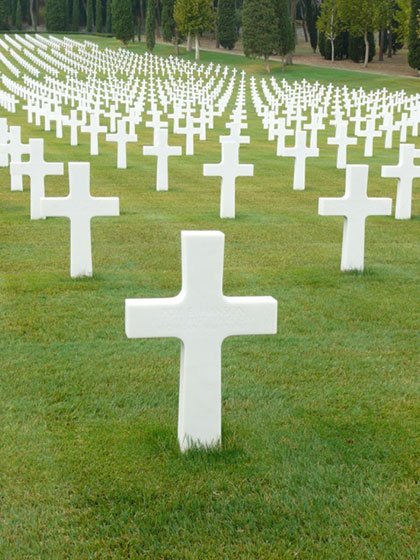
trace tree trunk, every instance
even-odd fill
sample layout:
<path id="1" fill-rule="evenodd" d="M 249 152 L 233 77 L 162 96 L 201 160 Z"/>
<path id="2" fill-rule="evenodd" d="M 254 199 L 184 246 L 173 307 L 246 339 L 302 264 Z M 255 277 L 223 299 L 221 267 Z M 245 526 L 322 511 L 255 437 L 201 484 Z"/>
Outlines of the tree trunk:
<path id="1" fill-rule="evenodd" d="M 199 38 L 199 37 L 198 33 L 197 35 L 196 33 L 195 40 L 195 59 L 197 62 L 200 58 Z"/>
<path id="2" fill-rule="evenodd" d="M 36 25 L 34 17 L 34 13 L 33 4 L 34 0 L 29 0 L 29 8 L 30 14 L 31 24 L 34 30 L 35 32 L 36 30 Z"/>
<path id="3" fill-rule="evenodd" d="M 392 21 L 391 21 L 388 26 L 388 58 L 392 58 Z"/>
<path id="4" fill-rule="evenodd" d="M 304 34 L 305 42 L 306 43 L 308 43 L 309 40 L 307 27 L 306 20 L 307 19 L 302 19 L 302 25 Z"/>
<path id="5" fill-rule="evenodd" d="M 156 9 L 157 10 L 156 17 L 157 21 L 156 22 L 156 38 L 158 39 L 160 38 L 160 34 L 161 18 L 160 4 L 161 3 L 157 2 Z"/>
<path id="6" fill-rule="evenodd" d="M 265 65 L 266 71 L 268 73 L 270 73 L 270 64 L 269 57 L 267 56 L 264 57 L 265 61 Z"/>
<path id="7" fill-rule="evenodd" d="M 187 36 L 187 52 L 191 52 L 192 49 L 191 44 L 191 33 L 189 32 Z"/>
<path id="8" fill-rule="evenodd" d="M 286 60 L 284 54 L 282 57 L 282 72 L 286 71 L 285 70 Z"/>
<path id="9" fill-rule="evenodd" d="M 140 42 L 141 38 L 141 33 L 142 29 L 144 29 L 145 20 L 144 17 L 144 7 L 143 0 L 140 0 L 140 20 L 139 39 Z"/>
<path id="10" fill-rule="evenodd" d="M 365 50 L 365 56 L 364 65 L 365 69 L 368 65 L 369 57 L 369 48 L 368 33 L 366 30 L 364 34 Z"/>
<path id="11" fill-rule="evenodd" d="M 380 29 L 380 42 L 379 61 L 383 61 L 384 60 L 385 40 L 385 28 L 383 24 Z"/>
<path id="12" fill-rule="evenodd" d="M 297 40 L 296 35 L 296 12 L 297 0 L 291 0 L 290 9 L 290 19 L 291 21 L 295 44 L 296 44 Z M 291 65 L 292 63 L 293 65 L 293 52 L 290 52 L 287 56 L 286 63 Z"/>
<path id="13" fill-rule="evenodd" d="M 331 44 L 331 60 L 333 64 L 335 61 L 335 50 L 334 39 L 332 39 L 330 40 Z"/>

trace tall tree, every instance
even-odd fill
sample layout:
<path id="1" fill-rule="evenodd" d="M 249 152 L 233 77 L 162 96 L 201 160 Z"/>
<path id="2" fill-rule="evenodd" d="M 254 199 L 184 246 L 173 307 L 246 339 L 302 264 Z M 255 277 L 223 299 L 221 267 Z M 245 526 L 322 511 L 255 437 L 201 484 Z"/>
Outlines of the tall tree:
<path id="1" fill-rule="evenodd" d="M 276 8 L 275 4 L 273 0 L 244 0 L 243 11 L 243 44 L 245 55 L 249 57 L 264 57 L 267 72 L 270 72 L 269 57 L 277 53 L 278 47 L 278 39 L 279 25 Z"/>
<path id="2" fill-rule="evenodd" d="M 409 23 L 408 44 L 408 62 L 411 67 L 415 69 L 420 70 L 420 37 L 419 33 L 420 27 L 419 23 L 420 7 L 420 0 L 411 0 L 411 10 Z"/>
<path id="3" fill-rule="evenodd" d="M 235 0 L 219 0 L 217 11 L 217 21 L 218 41 L 222 47 L 232 50 L 234 47 L 237 40 L 236 19 Z"/>
<path id="4" fill-rule="evenodd" d="M 71 27 L 72 31 L 76 32 L 79 31 L 79 27 L 80 9 L 79 0 L 73 0 L 72 9 L 72 22 Z"/>
<path id="5" fill-rule="evenodd" d="M 9 28 L 9 4 L 8 0 L 0 0 L 0 29 L 3 30 L 8 30 Z"/>
<path id="6" fill-rule="evenodd" d="M 211 29 L 214 25 L 213 0 L 176 0 L 174 10 L 174 17 L 180 32 L 186 35 L 195 37 L 195 57 L 198 61 L 200 56 L 199 45 L 199 37 L 202 33 Z"/>
<path id="7" fill-rule="evenodd" d="M 12 27 L 16 28 L 16 12 L 17 0 L 10 0 L 10 4 L 11 18 Z"/>
<path id="8" fill-rule="evenodd" d="M 306 21 L 309 38 L 313 51 L 316 52 L 318 41 L 318 32 L 316 24 L 319 15 L 319 11 L 318 4 L 315 0 L 304 0 L 306 5 Z"/>
<path id="9" fill-rule="evenodd" d="M 45 13 L 46 27 L 48 32 L 62 31 L 66 31 L 66 19 L 67 21 L 66 12 L 66 0 L 46 0 L 45 5 Z"/>
<path id="10" fill-rule="evenodd" d="M 134 28 L 133 24 L 132 5 L 131 0 L 113 0 L 112 5 L 112 23 L 115 37 L 120 40 L 126 45 L 133 35 Z"/>
<path id="11" fill-rule="evenodd" d="M 107 0 L 106 5 L 106 21 L 105 25 L 107 34 L 112 32 L 112 0 Z"/>
<path id="12" fill-rule="evenodd" d="M 335 60 L 335 43 L 337 38 L 343 30 L 344 24 L 340 17 L 338 0 L 325 0 L 322 5 L 320 15 L 317 21 L 318 30 L 330 41 L 331 47 L 331 59 L 333 63 Z"/>
<path id="13" fill-rule="evenodd" d="M 176 34 L 176 24 L 174 18 L 174 0 L 162 0 L 162 34 L 164 41 L 168 42 L 172 41 Z"/>
<path id="14" fill-rule="evenodd" d="M 96 0 L 96 17 L 95 28 L 97 33 L 102 33 L 103 27 L 103 7 L 102 0 Z"/>
<path id="15" fill-rule="evenodd" d="M 276 0 L 278 23 L 278 44 L 277 53 L 282 56 L 282 60 L 283 72 L 285 65 L 285 57 L 294 50 L 295 42 L 293 30 L 290 18 L 289 0 Z"/>
<path id="16" fill-rule="evenodd" d="M 146 44 L 147 48 L 151 53 L 153 50 L 155 45 L 156 27 L 156 0 L 147 0 L 146 23 L 145 22 L 146 30 Z"/>
<path id="17" fill-rule="evenodd" d="M 94 15 L 93 0 L 87 0 L 87 31 L 92 33 L 94 20 Z"/>
<path id="18" fill-rule="evenodd" d="M 17 0 L 16 5 L 16 12 L 15 23 L 17 31 L 22 29 L 22 7 L 21 0 Z"/>
<path id="19" fill-rule="evenodd" d="M 339 0 L 339 5 L 340 15 L 347 27 L 351 36 L 356 37 L 363 37 L 365 49 L 364 66 L 367 67 L 370 56 L 369 49 L 370 49 L 369 34 L 377 30 L 379 19 L 379 0 L 350 0 Z"/>

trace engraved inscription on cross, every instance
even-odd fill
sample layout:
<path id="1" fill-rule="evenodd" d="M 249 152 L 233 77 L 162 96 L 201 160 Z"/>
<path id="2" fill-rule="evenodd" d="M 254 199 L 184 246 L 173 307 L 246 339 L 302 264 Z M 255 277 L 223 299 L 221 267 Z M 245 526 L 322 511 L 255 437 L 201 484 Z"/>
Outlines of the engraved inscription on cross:
<path id="1" fill-rule="evenodd" d="M 221 443 L 221 350 L 224 339 L 231 336 L 262 334 L 275 334 L 277 330 L 277 301 L 270 297 L 226 297 L 223 292 L 224 234 L 220 232 L 184 231 L 182 235 L 182 289 L 178 296 L 165 299 L 126 299 L 126 333 L 128 338 L 154 338 L 169 337 L 178 338 L 182 340 L 178 429 L 178 439 L 182 452 L 193 446 L 213 447 Z"/>

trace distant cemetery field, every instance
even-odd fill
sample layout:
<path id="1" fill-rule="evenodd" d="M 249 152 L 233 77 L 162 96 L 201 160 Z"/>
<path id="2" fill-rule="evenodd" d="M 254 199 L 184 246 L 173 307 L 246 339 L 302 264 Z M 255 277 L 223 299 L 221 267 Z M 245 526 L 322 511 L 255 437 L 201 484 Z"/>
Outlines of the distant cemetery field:
<path id="1" fill-rule="evenodd" d="M 236 180 L 236 219 L 220 219 L 220 177 L 203 177 L 203 164 L 220 163 L 219 136 L 226 134 L 227 111 L 202 142 L 195 136 L 195 156 L 169 157 L 169 191 L 156 192 L 156 158 L 143 156 L 143 146 L 153 145 L 153 130 L 145 126 L 147 115 L 137 127 L 138 142 L 127 144 L 127 169 L 117 169 L 117 146 L 99 137 L 99 156 L 89 156 L 90 136 L 79 132 L 79 146 L 69 146 L 69 127 L 61 139 L 28 122 L 20 103 L 16 113 L 0 112 L 12 126 L 22 126 L 22 139 L 44 138 L 46 161 L 67 162 L 90 162 L 91 195 L 119 198 L 120 217 L 96 217 L 92 222 L 93 278 L 70 278 L 69 219 L 30 220 L 29 179 L 24 177 L 24 192 L 11 192 L 9 169 L 0 167 L 1 366 L 0 371 L 0 557 L 6 560 L 110 559 L 191 560 L 215 559 L 404 560 L 420 558 L 419 510 L 420 444 L 420 251 L 420 178 L 414 181 L 411 220 L 397 220 L 392 216 L 368 217 L 366 224 L 365 272 L 340 272 L 343 218 L 318 216 L 318 198 L 344 196 L 346 171 L 336 168 L 337 147 L 326 144 L 336 131 L 329 123 L 318 135 L 319 156 L 306 160 L 306 191 L 293 190 L 294 158 L 276 156 L 276 141 L 270 141 L 252 102 L 248 84 L 246 98 L 249 144 L 240 145 L 240 163 L 255 165 L 255 175 Z M 278 335 L 230 337 L 223 345 L 222 395 L 223 431 L 221 450 L 180 452 L 177 440 L 180 344 L 176 339 L 127 339 L 124 328 L 124 305 L 127 298 L 162 298 L 176 296 L 181 288 L 181 230 L 216 230 L 225 233 L 224 292 L 226 296 L 271 296 L 278 301 Z M 419 92 L 418 80 L 292 65 L 283 75 L 280 63 L 272 63 L 275 79 L 318 81 L 351 88 L 405 90 L 410 95 Z M 381 167 L 398 164 L 398 133 L 392 149 L 384 149 L 384 137 L 374 139 L 374 158 L 364 158 L 364 139 L 348 149 L 348 164 L 369 164 L 368 196 L 392 198 L 394 214 L 397 179 L 381 178 Z M 262 62 L 238 56 L 203 52 L 201 62 L 234 66 L 267 81 Z M 46 197 L 68 195 L 68 177 L 46 177 Z M 185 148 L 185 137 L 173 133 L 170 125 L 169 144 Z M 155 55 L 172 55 L 172 47 L 157 46 Z M 120 47 L 117 41 L 101 39 L 100 46 Z M 420 140 L 409 133 L 407 141 L 420 149 Z M 0 73 L 14 77 L 0 61 Z M 129 49 L 143 54 L 144 44 Z"/>

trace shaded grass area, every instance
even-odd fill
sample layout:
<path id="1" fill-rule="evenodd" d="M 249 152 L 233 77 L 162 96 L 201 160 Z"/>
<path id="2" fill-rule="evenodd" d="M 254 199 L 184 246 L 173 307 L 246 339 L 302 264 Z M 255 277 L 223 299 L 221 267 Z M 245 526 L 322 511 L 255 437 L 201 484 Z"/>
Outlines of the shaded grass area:
<path id="1" fill-rule="evenodd" d="M 48 161 L 91 161 L 91 191 L 96 196 L 120 196 L 121 217 L 94 219 L 92 229 L 94 278 L 77 280 L 69 279 L 69 223 L 64 218 L 30 222 L 28 182 L 23 193 L 10 193 L 8 171 L 0 168 L 1 253 L 0 494 L 0 556 L 9 559 L 198 559 L 416 559 L 420 556 L 419 521 L 420 491 L 419 280 L 420 184 L 415 183 L 413 207 L 415 217 L 407 223 L 383 216 L 367 220 L 365 274 L 340 274 L 342 219 L 317 216 L 318 196 L 340 196 L 344 191 L 344 172 L 335 169 L 335 150 L 326 144 L 332 129 L 320 134 L 321 158 L 308 160 L 306 192 L 292 192 L 293 159 L 277 158 L 249 103 L 250 146 L 241 147 L 241 162 L 255 163 L 255 177 L 237 180 L 237 219 L 219 220 L 219 179 L 202 177 L 202 164 L 220 161 L 218 138 L 224 123 L 219 119 L 207 142 L 196 142 L 196 156 L 170 159 L 170 191 L 164 194 L 154 191 L 155 158 L 141 156 L 141 146 L 151 144 L 151 131 L 140 125 L 138 145 L 128 144 L 128 170 L 116 171 L 116 146 L 101 142 L 101 156 L 89 157 L 89 137 L 81 134 L 79 147 L 68 147 L 68 130 L 64 141 L 24 123 L 23 114 L 9 115 L 9 123 L 23 126 L 23 138 L 44 137 Z M 226 234 L 225 295 L 271 295 L 279 300 L 279 335 L 227 339 L 223 349 L 223 450 L 210 453 L 195 452 L 182 456 L 177 448 L 176 433 L 180 343 L 175 340 L 126 340 L 124 332 L 124 298 L 175 296 L 181 285 L 180 234 L 181 229 L 220 229 Z M 371 163 L 369 196 L 395 196 L 396 181 L 380 179 L 380 165 L 397 163 L 397 150 L 383 150 L 383 140 L 378 140 Z M 47 195 L 65 196 L 68 187 L 64 178 L 47 178 Z M 361 145 L 349 150 L 349 163 L 365 163 Z M 360 75 L 345 73 L 351 85 L 368 86 Z M 316 69 L 319 81 L 332 79 L 325 69 Z M 170 134 L 170 143 L 183 145 L 183 137 Z M 305 68 L 292 68 L 308 78 Z"/>

